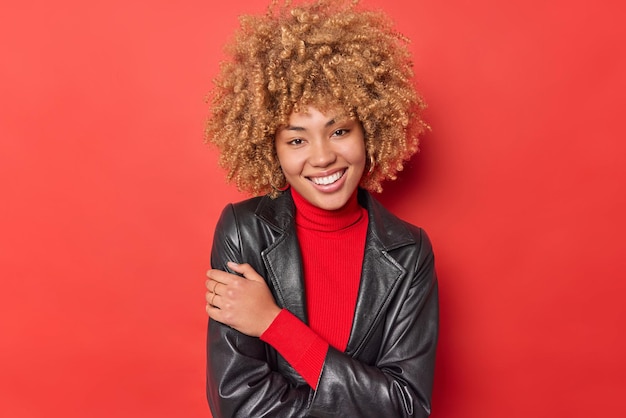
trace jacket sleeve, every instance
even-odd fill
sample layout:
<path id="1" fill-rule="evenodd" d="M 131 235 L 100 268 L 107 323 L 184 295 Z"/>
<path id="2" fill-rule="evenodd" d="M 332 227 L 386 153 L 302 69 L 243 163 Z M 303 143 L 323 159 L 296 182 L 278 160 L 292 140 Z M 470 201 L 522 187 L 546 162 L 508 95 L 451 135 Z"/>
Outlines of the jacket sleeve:
<path id="1" fill-rule="evenodd" d="M 436 346 L 438 335 L 438 294 L 433 252 L 427 235 L 418 228 L 418 256 L 412 269 L 410 280 L 405 280 L 389 306 L 393 306 L 392 311 L 386 314 L 385 330 L 375 364 L 368 365 L 330 347 L 310 409 L 310 416 L 322 417 L 339 416 L 362 417 L 426 417 L 430 415 L 432 387 Z"/>
<path id="2" fill-rule="evenodd" d="M 284 376 L 270 369 L 267 358 L 267 345 L 258 338 L 248 336 L 209 318 L 207 345 L 207 397 L 213 418 L 246 417 L 303 417 L 313 392 L 308 385 L 294 386 Z M 231 261 L 243 264 L 240 248 L 239 235 L 232 204 L 224 209 L 215 231 L 211 257 L 211 267 L 227 271 L 226 262 Z"/>

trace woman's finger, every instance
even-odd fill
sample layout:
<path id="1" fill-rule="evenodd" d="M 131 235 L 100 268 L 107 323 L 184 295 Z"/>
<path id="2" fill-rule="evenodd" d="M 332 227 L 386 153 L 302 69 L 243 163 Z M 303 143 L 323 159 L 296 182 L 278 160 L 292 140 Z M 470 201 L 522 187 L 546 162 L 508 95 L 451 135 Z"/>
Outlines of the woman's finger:
<path id="1" fill-rule="evenodd" d="M 205 282 L 205 286 L 209 293 L 217 293 L 218 291 L 218 286 L 222 287 L 222 292 L 219 293 L 223 293 L 223 288 L 227 285 L 223 283 L 212 279 L 210 279 Z"/>
<path id="2" fill-rule="evenodd" d="M 218 269 L 212 269 L 208 270 L 206 274 L 209 280 L 213 280 L 227 285 L 238 278 L 238 276 L 232 274 Z"/>
<path id="3" fill-rule="evenodd" d="M 251 265 L 247 263 L 239 264 L 232 262 L 228 262 L 227 264 L 229 268 L 238 273 L 243 275 L 247 279 L 254 281 L 264 281 L 262 277 L 257 273 Z"/>
<path id="4" fill-rule="evenodd" d="M 209 291 L 208 290 L 205 294 L 205 299 L 207 303 L 207 304 L 211 304 L 213 300 L 214 295 L 218 295 L 215 293 L 213 293 Z"/>
<path id="5" fill-rule="evenodd" d="M 217 307 L 212 305 L 208 302 L 206 305 L 206 311 L 207 313 L 212 319 L 223 323 L 223 321 L 220 317 L 221 310 Z"/>

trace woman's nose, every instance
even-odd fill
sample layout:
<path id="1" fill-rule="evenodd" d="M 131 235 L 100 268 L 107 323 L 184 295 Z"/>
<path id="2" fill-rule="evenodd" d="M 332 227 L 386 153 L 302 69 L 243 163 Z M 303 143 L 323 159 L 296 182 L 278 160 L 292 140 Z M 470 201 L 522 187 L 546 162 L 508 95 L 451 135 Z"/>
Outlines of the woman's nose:
<path id="1" fill-rule="evenodd" d="M 336 159 L 336 155 L 333 149 L 331 144 L 326 141 L 317 141 L 313 147 L 311 147 L 311 154 L 309 160 L 311 165 L 319 167 L 326 167 L 333 163 Z"/>

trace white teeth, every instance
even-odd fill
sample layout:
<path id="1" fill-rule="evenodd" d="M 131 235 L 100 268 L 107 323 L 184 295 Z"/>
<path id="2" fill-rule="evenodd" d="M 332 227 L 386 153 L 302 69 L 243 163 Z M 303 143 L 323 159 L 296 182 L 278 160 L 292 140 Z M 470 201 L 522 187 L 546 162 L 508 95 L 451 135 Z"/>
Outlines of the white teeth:
<path id="1" fill-rule="evenodd" d="M 333 183 L 340 179 L 343 175 L 344 173 L 345 172 L 341 171 L 326 177 L 312 177 L 310 178 L 312 182 L 318 185 L 328 185 Z"/>

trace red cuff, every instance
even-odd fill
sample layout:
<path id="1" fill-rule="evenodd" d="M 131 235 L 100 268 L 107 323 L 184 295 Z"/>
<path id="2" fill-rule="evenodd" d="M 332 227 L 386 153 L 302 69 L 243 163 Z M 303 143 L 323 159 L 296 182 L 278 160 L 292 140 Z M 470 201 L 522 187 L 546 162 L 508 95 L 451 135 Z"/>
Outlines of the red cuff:
<path id="1" fill-rule="evenodd" d="M 316 389 L 318 382 L 329 346 L 329 344 L 295 316 L 284 308 L 260 337 L 261 340 L 269 344 L 281 354 L 285 359 L 303 378 L 313 389 Z"/>

